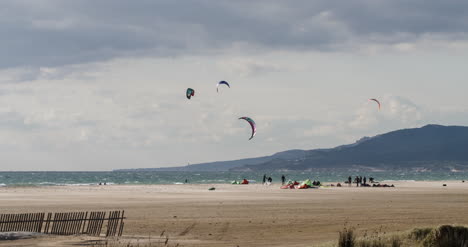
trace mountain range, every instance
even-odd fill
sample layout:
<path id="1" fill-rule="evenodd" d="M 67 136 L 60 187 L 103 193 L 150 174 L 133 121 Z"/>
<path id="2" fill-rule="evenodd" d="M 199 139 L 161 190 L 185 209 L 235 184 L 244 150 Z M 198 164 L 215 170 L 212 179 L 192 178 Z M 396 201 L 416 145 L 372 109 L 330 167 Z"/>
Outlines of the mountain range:
<path id="1" fill-rule="evenodd" d="M 457 126 L 427 125 L 420 128 L 398 130 L 372 137 L 365 137 L 352 144 L 326 149 L 302 150 L 289 150 L 268 156 L 228 161 L 224 161 L 196 164 L 186 166 L 158 168 L 135 169 L 139 170 L 170 171 L 259 171 L 290 170 L 337 169 L 391 169 L 398 168 L 421 169 L 435 169 L 468 170 L 468 127 Z"/>

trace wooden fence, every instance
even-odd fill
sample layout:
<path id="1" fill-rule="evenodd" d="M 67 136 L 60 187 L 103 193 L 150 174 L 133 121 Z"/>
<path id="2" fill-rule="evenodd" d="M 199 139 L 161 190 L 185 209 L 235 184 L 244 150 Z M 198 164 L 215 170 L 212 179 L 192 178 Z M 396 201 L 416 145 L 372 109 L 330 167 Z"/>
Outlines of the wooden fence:
<path id="1" fill-rule="evenodd" d="M 101 212 L 78 212 L 56 213 L 35 213 L 13 214 L 0 214 L 0 232 L 22 231 L 44 233 L 49 234 L 64 235 L 85 234 L 95 236 L 100 236 L 105 222 L 107 220 L 106 231 L 106 237 L 113 236 L 122 236 L 124 225 L 124 211 L 110 211 L 106 218 L 106 212 L 99 211 Z"/>

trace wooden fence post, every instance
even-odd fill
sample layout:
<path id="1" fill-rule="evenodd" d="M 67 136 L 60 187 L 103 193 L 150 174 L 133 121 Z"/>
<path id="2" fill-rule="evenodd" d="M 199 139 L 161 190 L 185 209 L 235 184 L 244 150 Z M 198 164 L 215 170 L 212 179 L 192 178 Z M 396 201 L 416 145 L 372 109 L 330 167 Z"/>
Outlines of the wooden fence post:
<path id="1" fill-rule="evenodd" d="M 108 237 L 117 235 L 122 236 L 124 225 L 124 211 L 110 211 L 108 217 L 106 218 L 106 211 L 98 211 L 96 212 L 80 212 L 38 213 L 4 214 L 0 214 L 0 232 L 17 231 L 39 232 L 39 233 L 63 235 L 84 234 L 95 236 L 100 236 L 105 221 L 107 221 L 107 226 L 105 236 Z"/>

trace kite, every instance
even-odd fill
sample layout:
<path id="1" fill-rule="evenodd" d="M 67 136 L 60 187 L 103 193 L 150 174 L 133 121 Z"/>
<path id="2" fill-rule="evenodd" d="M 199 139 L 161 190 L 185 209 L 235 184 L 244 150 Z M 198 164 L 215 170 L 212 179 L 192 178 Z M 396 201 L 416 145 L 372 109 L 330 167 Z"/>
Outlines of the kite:
<path id="1" fill-rule="evenodd" d="M 371 101 L 375 101 L 378 105 L 379 111 L 381 108 L 381 103 L 376 99 L 368 99 Z"/>
<path id="2" fill-rule="evenodd" d="M 186 95 L 187 99 L 191 99 L 191 97 L 195 95 L 195 90 L 191 88 L 188 88 L 186 92 Z"/>
<path id="3" fill-rule="evenodd" d="M 230 89 L 230 86 L 228 82 L 224 81 L 219 81 L 221 82 L 218 82 L 216 86 L 217 92 L 219 92 L 219 86 L 222 84 L 227 85 Z"/>
<path id="4" fill-rule="evenodd" d="M 247 117 L 241 117 L 238 119 L 242 119 L 248 122 L 250 125 L 252 129 L 252 133 L 250 138 L 248 139 L 250 140 L 255 136 L 256 132 L 256 123 L 251 118 Z"/>

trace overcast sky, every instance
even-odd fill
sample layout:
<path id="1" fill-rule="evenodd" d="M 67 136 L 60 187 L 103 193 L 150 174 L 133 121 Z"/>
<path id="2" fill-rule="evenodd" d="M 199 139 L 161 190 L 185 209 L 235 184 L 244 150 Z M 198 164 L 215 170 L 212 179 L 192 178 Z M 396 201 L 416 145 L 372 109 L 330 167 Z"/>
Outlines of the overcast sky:
<path id="1" fill-rule="evenodd" d="M 0 170 L 109 170 L 123 168 L 157 167 L 262 156 L 290 149 L 308 149 L 332 147 L 353 142 L 360 138 L 403 128 L 419 127 L 427 124 L 468 125 L 467 79 L 468 35 L 468 2 L 452 0 L 426 0 L 272 1 L 155 1 L 111 0 L 55 1 L 51 0 L 33 1 L 0 1 Z M 249 142 L 250 130 L 246 122 L 237 119 L 248 115 L 258 123 L 258 134 Z M 216 83 L 221 80 L 227 80 L 232 86 L 216 92 Z M 191 100 L 185 99 L 185 91 L 189 86 L 197 91 Z M 369 98 L 378 98 L 383 104 L 380 112 Z"/>

